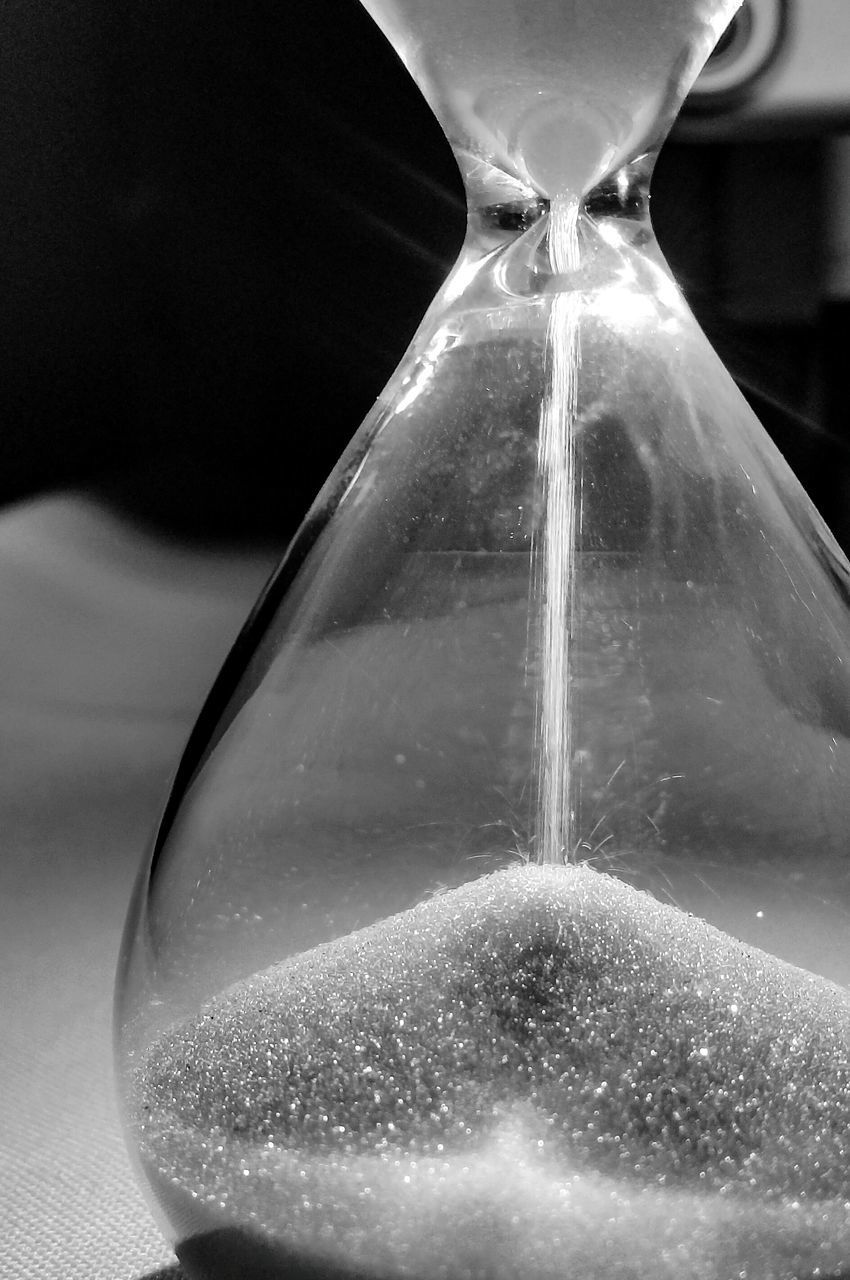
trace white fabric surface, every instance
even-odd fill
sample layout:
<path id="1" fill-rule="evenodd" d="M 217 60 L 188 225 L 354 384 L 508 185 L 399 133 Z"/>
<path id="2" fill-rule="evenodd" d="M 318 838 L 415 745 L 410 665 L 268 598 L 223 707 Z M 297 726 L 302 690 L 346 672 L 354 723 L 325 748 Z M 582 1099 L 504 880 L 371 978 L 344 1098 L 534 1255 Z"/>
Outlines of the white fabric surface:
<path id="1" fill-rule="evenodd" d="M 0 1221 L 0 1279 L 9 1280 L 133 1280 L 174 1262 L 136 1183 L 120 1132 L 112 1079 L 111 1008 L 115 963 L 132 884 L 183 743 L 210 683 L 272 565 L 270 556 L 218 557 L 157 542 L 80 498 L 60 497 L 29 504 L 0 514 L 0 1023 Z"/>

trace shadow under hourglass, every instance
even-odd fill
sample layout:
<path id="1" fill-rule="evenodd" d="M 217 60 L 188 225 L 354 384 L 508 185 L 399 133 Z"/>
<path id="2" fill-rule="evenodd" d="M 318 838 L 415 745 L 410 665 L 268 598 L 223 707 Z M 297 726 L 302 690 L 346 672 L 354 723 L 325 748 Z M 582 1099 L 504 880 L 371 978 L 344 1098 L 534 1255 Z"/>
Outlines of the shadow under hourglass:
<path id="1" fill-rule="evenodd" d="M 341 1266 L 331 1267 L 298 1256 L 285 1248 L 274 1245 L 244 1230 L 227 1228 L 185 1240 L 177 1248 L 196 1280 L 383 1280 L 379 1273 Z M 189 1274 L 180 1265 L 145 1275 L 138 1280 L 189 1280 Z M 822 1271 L 800 1272 L 794 1280 L 824 1280 Z M 850 1280 L 850 1269 L 829 1274 L 831 1280 Z M 427 1272 L 420 1276 L 411 1275 L 411 1280 L 432 1280 L 432 1274 Z M 592 1272 L 585 1270 L 578 1280 L 587 1280 Z M 688 1274 L 684 1263 L 680 1275 L 684 1277 Z"/>
<path id="2" fill-rule="evenodd" d="M 191 1273 L 193 1280 L 288 1280 L 383 1280 L 379 1271 L 347 1265 L 343 1262 L 317 1262 L 306 1254 L 300 1254 L 283 1244 L 269 1240 L 247 1229 L 223 1228 L 218 1230 L 192 1237 L 178 1244 L 177 1253 Z M 427 1273 L 420 1276 L 411 1274 L 411 1280 L 431 1280 Z"/>

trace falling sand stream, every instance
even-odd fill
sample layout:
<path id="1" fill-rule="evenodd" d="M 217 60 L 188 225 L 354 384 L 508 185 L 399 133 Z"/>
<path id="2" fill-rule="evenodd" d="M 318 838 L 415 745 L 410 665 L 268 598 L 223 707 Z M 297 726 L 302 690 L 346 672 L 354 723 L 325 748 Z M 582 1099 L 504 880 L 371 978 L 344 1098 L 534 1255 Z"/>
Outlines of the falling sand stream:
<path id="1" fill-rule="evenodd" d="M 581 358 L 579 333 L 581 297 L 573 288 L 557 291 L 552 300 L 546 340 L 546 385 L 542 407 L 538 451 L 538 482 L 541 496 L 542 530 L 535 541 L 534 595 L 543 603 L 540 621 L 540 686 L 537 711 L 538 764 L 538 860 L 545 865 L 569 860 L 577 843 L 572 829 L 575 810 L 572 771 L 573 756 L 571 659 L 575 617 L 575 569 L 577 518 L 576 454 L 577 390 Z M 549 215 L 548 241 L 551 269 L 559 276 L 574 274 L 579 264 L 578 218 L 580 205 L 572 196 L 554 198 Z"/>

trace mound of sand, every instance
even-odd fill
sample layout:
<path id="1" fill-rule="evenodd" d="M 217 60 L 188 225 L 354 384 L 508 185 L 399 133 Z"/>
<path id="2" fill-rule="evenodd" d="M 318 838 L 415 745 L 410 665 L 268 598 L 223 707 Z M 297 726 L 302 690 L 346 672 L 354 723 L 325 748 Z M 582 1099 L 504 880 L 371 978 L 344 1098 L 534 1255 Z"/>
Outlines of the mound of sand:
<path id="1" fill-rule="evenodd" d="M 850 994 L 734 940 L 705 924 L 586 867 L 519 867 L 480 879 L 383 922 L 273 967 L 230 989 L 152 1045 L 137 1069 L 138 1135 L 148 1173 L 189 1236 L 224 1227 L 322 1264 L 326 1273 L 465 1278 L 606 1276 L 799 1277 L 850 1270 Z"/>

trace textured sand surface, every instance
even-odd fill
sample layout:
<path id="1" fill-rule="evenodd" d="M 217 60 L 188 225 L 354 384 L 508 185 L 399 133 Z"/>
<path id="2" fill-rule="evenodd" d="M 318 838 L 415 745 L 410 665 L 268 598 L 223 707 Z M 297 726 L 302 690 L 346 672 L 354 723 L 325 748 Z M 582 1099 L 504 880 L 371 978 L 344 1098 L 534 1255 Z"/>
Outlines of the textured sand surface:
<path id="1" fill-rule="evenodd" d="M 432 899 L 399 916 L 264 971 L 209 1003 L 196 1018 L 166 1032 L 137 1066 L 139 1136 L 145 1163 L 164 1200 L 181 1205 L 187 1233 L 240 1224 L 332 1267 L 358 1266 L 376 1274 L 464 1278 L 605 1276 L 802 1277 L 850 1272 L 850 996 L 847 991 L 744 946 L 697 920 L 586 868 L 517 866 Z"/>

